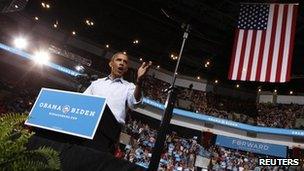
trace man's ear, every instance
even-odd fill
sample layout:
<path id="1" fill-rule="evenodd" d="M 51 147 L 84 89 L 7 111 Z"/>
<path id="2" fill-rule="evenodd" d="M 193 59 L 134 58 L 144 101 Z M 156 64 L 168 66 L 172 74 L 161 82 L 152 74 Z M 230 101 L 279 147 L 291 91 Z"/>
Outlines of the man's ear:
<path id="1" fill-rule="evenodd" d="M 111 60 L 108 64 L 111 69 L 112 67 L 112 62 Z"/>

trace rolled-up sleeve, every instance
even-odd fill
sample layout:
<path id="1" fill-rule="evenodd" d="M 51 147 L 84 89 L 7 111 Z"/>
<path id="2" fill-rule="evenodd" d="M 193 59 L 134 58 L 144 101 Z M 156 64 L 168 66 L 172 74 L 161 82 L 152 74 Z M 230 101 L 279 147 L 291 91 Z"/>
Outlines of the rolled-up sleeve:
<path id="1" fill-rule="evenodd" d="M 92 88 L 93 84 L 92 86 L 93 83 L 91 83 L 91 84 L 83 93 L 83 94 L 92 95 L 93 95 Z"/>
<path id="2" fill-rule="evenodd" d="M 135 87 L 135 85 L 134 84 L 130 84 L 129 88 L 128 88 L 127 103 L 129 108 L 131 109 L 135 109 L 138 105 L 142 103 L 143 97 L 141 97 L 141 98 L 138 102 L 136 99 L 134 95 Z"/>

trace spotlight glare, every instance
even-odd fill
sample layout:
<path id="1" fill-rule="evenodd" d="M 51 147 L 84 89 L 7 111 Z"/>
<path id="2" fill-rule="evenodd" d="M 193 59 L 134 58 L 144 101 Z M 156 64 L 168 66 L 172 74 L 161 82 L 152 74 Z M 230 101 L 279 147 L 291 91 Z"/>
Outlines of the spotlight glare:
<path id="1" fill-rule="evenodd" d="M 200 80 L 200 76 L 197 76 L 197 80 Z"/>
<path id="2" fill-rule="evenodd" d="M 218 82 L 218 80 L 213 81 L 217 84 Z"/>
<path id="3" fill-rule="evenodd" d="M 19 8 L 18 5 L 13 6 L 17 9 Z"/>
<path id="4" fill-rule="evenodd" d="M 111 46 L 108 44 L 106 44 L 106 48 L 109 48 Z"/>
<path id="5" fill-rule="evenodd" d="M 157 69 L 161 68 L 160 67 L 160 65 L 157 65 Z"/>
<path id="6" fill-rule="evenodd" d="M 292 95 L 293 93 L 293 91 L 290 91 L 289 94 Z"/>
<path id="7" fill-rule="evenodd" d="M 137 39 L 133 41 L 133 44 L 138 44 L 139 43 L 139 39 L 138 41 Z"/>
<path id="8" fill-rule="evenodd" d="M 235 86 L 238 88 L 241 86 L 238 84 Z"/>
<path id="9" fill-rule="evenodd" d="M 76 31 L 72 31 L 72 35 L 76 35 Z"/>
<path id="10" fill-rule="evenodd" d="M 277 91 L 278 90 L 274 89 L 274 93 L 277 93 Z"/>
<path id="11" fill-rule="evenodd" d="M 50 8 L 50 5 L 48 4 L 46 4 L 46 8 Z"/>
<path id="12" fill-rule="evenodd" d="M 143 61 L 143 59 L 141 58 L 138 60 Z"/>
<path id="13" fill-rule="evenodd" d="M 41 4 L 44 9 L 46 6 L 46 5 L 43 1 Z"/>
<path id="14" fill-rule="evenodd" d="M 258 92 L 261 92 L 261 88 L 260 89 L 259 87 Z"/>
<path id="15" fill-rule="evenodd" d="M 75 66 L 75 69 L 80 72 L 84 71 L 84 67 L 80 65 L 76 65 L 78 66 Z"/>
<path id="16" fill-rule="evenodd" d="M 125 51 L 123 51 L 123 54 L 126 55 L 128 53 Z"/>
<path id="17" fill-rule="evenodd" d="M 14 40 L 14 46 L 19 49 L 25 49 L 27 47 L 28 43 L 26 39 L 21 37 L 17 38 Z"/>
<path id="18" fill-rule="evenodd" d="M 37 22 L 39 19 L 37 16 L 33 18 L 36 20 Z"/>
<path id="19" fill-rule="evenodd" d="M 38 51 L 34 53 L 33 58 L 36 63 L 40 64 L 44 64 L 48 63 L 49 59 L 50 59 L 49 54 L 48 52 L 44 51 Z"/>

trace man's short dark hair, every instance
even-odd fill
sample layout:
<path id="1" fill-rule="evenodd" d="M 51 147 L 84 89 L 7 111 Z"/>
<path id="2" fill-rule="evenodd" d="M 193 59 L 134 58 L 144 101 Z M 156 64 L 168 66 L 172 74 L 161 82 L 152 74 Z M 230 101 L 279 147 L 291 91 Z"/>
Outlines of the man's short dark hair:
<path id="1" fill-rule="evenodd" d="M 117 56 L 121 54 L 127 56 L 127 58 L 129 58 L 127 54 L 125 54 L 122 52 L 117 52 L 114 54 L 113 55 L 110 60 L 110 61 L 114 61 L 114 60 Z"/>

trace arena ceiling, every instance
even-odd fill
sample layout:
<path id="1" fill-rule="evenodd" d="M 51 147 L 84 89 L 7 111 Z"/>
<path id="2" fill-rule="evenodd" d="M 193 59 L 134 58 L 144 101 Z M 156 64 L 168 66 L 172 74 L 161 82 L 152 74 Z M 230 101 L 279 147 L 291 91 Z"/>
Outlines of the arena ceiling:
<path id="1" fill-rule="evenodd" d="M 170 58 L 171 53 L 178 53 L 181 45 L 183 32 L 181 25 L 186 23 L 191 25 L 191 30 L 186 44 L 181 62 L 179 73 L 194 77 L 200 76 L 211 81 L 217 79 L 233 86 L 241 82 L 228 81 L 227 77 L 233 41 L 234 30 L 238 15 L 240 1 L 230 0 L 169 0 L 165 1 L 161 0 L 134 0 L 130 1 L 120 0 L 84 0 L 80 1 L 70 0 L 31 0 L 23 12 L 33 16 L 39 16 L 39 20 L 45 21 L 52 26 L 56 21 L 58 25 L 58 29 L 63 30 L 67 33 L 76 32 L 76 36 L 84 37 L 93 41 L 104 48 L 108 44 L 112 49 L 124 51 L 135 57 L 153 61 L 155 65 L 159 66 L 173 72 L 176 62 Z M 249 83 L 241 83 L 243 87 L 256 88 L 261 85 L 270 89 L 277 88 L 281 89 L 285 91 L 292 89 L 299 92 L 304 92 L 303 84 L 304 76 L 303 61 L 304 35 L 304 5 L 300 1 L 297 23 L 295 48 L 293 62 L 292 77 L 294 78 L 289 84 Z M 41 4 L 43 2 L 51 5 L 49 9 L 43 8 Z M 91 27 L 86 24 L 87 19 L 94 23 Z M 209 61 L 211 65 L 205 68 L 204 64 Z M 263 2 L 261 1 L 251 1 L 245 0 L 241 2 Z M 273 1 L 262 1 L 265 2 L 288 2 L 286 1 Z M 132 42 L 136 40 L 140 41 L 137 45 Z M 288 1 L 293 3 L 298 1 Z"/>

